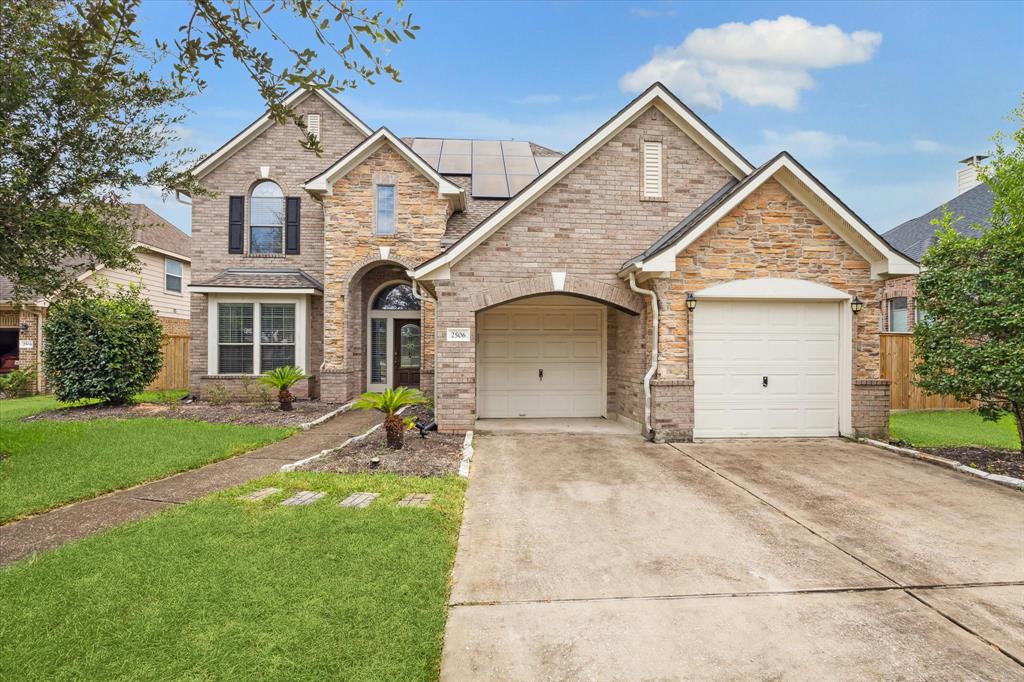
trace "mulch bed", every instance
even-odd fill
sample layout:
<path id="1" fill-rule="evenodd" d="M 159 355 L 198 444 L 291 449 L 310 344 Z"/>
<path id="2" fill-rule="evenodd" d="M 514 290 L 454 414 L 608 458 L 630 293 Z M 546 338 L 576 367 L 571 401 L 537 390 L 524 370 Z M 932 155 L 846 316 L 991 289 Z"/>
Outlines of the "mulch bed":
<path id="1" fill-rule="evenodd" d="M 428 432 L 426 438 L 421 438 L 417 430 L 406 431 L 404 439 L 404 446 L 400 451 L 387 448 L 385 430 L 381 427 L 364 439 L 306 465 L 303 470 L 341 473 L 384 472 L 407 476 L 443 476 L 457 473 L 462 456 L 464 434 L 444 434 L 434 431 Z M 415 416 L 423 425 L 433 420 L 432 410 L 423 406 L 417 406 L 402 413 L 403 417 Z M 374 467 L 370 461 L 379 457 L 379 464 Z"/>
<path id="2" fill-rule="evenodd" d="M 128 406 L 113 406 L 95 405 L 64 408 L 41 413 L 26 418 L 22 421 L 44 420 L 75 421 L 102 419 L 124 419 L 154 417 L 243 425 L 295 426 L 312 421 L 337 409 L 340 404 L 304 400 L 294 402 L 292 412 L 281 411 L 276 401 L 270 404 L 262 403 L 230 403 L 222 405 L 212 405 L 208 402 L 198 401 L 189 404 L 181 403 L 168 404 L 156 403 L 145 403 Z"/>
<path id="3" fill-rule="evenodd" d="M 1024 455 L 1018 451 L 976 447 L 945 447 L 943 448 L 917 448 L 924 452 L 957 461 L 963 464 L 989 473 L 1008 476 L 1024 480 Z"/>

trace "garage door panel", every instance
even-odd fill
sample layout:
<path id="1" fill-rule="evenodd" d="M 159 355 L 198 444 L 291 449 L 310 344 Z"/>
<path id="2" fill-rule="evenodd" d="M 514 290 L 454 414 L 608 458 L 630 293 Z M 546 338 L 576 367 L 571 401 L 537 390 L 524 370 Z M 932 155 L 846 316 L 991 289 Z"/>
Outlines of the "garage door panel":
<path id="1" fill-rule="evenodd" d="M 508 365 L 487 365 L 481 367 L 480 378 L 481 383 L 494 388 L 507 388 L 512 385 L 509 373 L 510 369 Z"/>
<path id="2" fill-rule="evenodd" d="M 599 389 L 602 384 L 602 375 L 601 368 L 590 365 L 574 365 L 572 368 L 572 384 L 578 389 Z"/>
<path id="3" fill-rule="evenodd" d="M 553 340 L 543 340 L 541 357 L 545 360 L 567 360 L 571 357 L 572 343 L 569 339 L 557 339 Z"/>
<path id="4" fill-rule="evenodd" d="M 541 314 L 533 312 L 514 312 L 510 314 L 510 329 L 514 331 L 539 331 L 541 327 Z"/>
<path id="5" fill-rule="evenodd" d="M 600 331 L 601 313 L 594 311 L 576 311 L 573 315 L 573 327 L 576 332 L 585 332 L 589 331 L 596 332 Z"/>
<path id="6" fill-rule="evenodd" d="M 596 338 L 590 339 L 576 339 L 572 341 L 573 351 L 573 357 L 578 361 L 583 361 L 600 362 L 601 358 L 601 339 Z"/>
<path id="7" fill-rule="evenodd" d="M 512 337 L 509 341 L 510 349 L 509 357 L 514 360 L 539 359 L 541 354 L 541 345 L 540 341 L 532 339 Z"/>
<path id="8" fill-rule="evenodd" d="M 482 333 L 486 331 L 500 331 L 507 330 L 509 326 L 509 318 L 508 313 L 497 311 L 489 311 L 480 315 L 477 323 L 479 331 Z"/>
<path id="9" fill-rule="evenodd" d="M 489 359 L 500 360 L 507 359 L 509 355 L 509 345 L 507 339 L 481 338 L 478 347 L 478 352 L 481 358 L 491 360 Z"/>
<path id="10" fill-rule="evenodd" d="M 551 312 L 544 313 L 542 317 L 543 323 L 543 331 L 565 332 L 572 329 L 572 317 L 570 312 L 563 311 Z"/>

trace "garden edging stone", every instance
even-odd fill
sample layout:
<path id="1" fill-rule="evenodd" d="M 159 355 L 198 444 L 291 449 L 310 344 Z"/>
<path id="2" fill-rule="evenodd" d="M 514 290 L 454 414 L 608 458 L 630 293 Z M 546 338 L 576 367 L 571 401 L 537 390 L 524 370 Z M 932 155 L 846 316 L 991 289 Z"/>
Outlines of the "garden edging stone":
<path id="1" fill-rule="evenodd" d="M 990 481 L 1008 487 L 1024 491 L 1024 480 L 999 474 L 994 474 L 971 467 L 957 461 L 907 448 L 900 447 L 872 439 L 862 438 L 861 442 L 905 456 L 935 464 Z"/>

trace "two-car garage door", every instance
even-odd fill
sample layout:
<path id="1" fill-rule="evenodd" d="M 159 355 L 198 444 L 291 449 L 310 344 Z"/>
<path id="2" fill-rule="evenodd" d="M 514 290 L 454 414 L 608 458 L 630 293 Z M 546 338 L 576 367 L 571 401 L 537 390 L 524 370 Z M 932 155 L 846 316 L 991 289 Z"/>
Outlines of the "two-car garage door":
<path id="1" fill-rule="evenodd" d="M 694 311 L 694 438 L 759 436 L 770 437 L 796 436 L 834 436 L 839 434 L 839 304 L 827 302 L 725 301 L 701 300 Z"/>

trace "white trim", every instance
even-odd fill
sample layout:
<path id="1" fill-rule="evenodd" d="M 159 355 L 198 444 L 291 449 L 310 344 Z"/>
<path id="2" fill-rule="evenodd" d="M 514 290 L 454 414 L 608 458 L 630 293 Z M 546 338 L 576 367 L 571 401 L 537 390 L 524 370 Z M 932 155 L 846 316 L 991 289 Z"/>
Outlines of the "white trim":
<path id="1" fill-rule="evenodd" d="M 552 271 L 551 273 L 553 290 L 562 291 L 564 288 L 567 272 L 563 271 Z"/>
<path id="2" fill-rule="evenodd" d="M 776 179 L 792 193 L 871 264 L 872 276 L 919 274 L 918 266 L 890 247 L 868 227 L 839 202 L 818 182 L 808 174 L 788 154 L 783 153 L 755 178 L 706 216 L 676 243 L 646 260 L 634 264 L 629 268 L 649 272 L 670 272 L 675 270 L 676 257 L 697 240 L 709 229 L 725 217 L 765 182 L 785 170 L 791 175 L 782 174 Z"/>
<path id="3" fill-rule="evenodd" d="M 308 332 L 309 318 L 308 298 L 304 295 L 296 295 L 292 292 L 283 293 L 279 290 L 274 290 L 274 295 L 263 294 L 255 296 L 229 295 L 208 297 L 207 333 L 207 374 L 221 376 L 260 376 L 260 314 L 259 305 L 265 303 L 295 303 L 295 365 L 308 374 L 309 345 L 311 336 Z M 240 303 L 253 304 L 253 371 L 252 375 L 242 374 L 223 374 L 218 371 L 219 349 L 219 323 L 218 308 L 220 303 Z"/>
<path id="4" fill-rule="evenodd" d="M 185 264 L 179 260 L 171 257 L 164 257 L 164 280 L 163 284 L 165 293 L 172 295 L 183 296 L 185 292 L 184 274 Z M 169 275 L 179 279 L 179 290 L 174 290 L 167 287 L 167 279 Z M 167 268 L 170 262 L 175 262 L 180 266 L 181 270 L 180 274 L 169 273 Z"/>
<path id="5" fill-rule="evenodd" d="M 735 280 L 712 286 L 693 294 L 698 300 L 698 305 L 700 300 L 759 299 L 792 300 L 847 301 L 853 298 L 847 293 L 819 283 L 804 280 L 783 278 L 755 278 L 743 280 Z"/>
<path id="6" fill-rule="evenodd" d="M 323 296 L 323 292 L 314 288 L 280 288 L 258 287 L 234 287 L 212 286 L 189 286 L 190 291 L 194 293 L 219 294 L 241 294 L 264 295 L 291 295 L 295 294 Z"/>
<path id="7" fill-rule="evenodd" d="M 405 284 L 412 287 L 412 283 L 404 279 L 394 279 L 386 282 L 375 288 L 369 297 L 366 306 L 366 381 L 367 391 L 382 391 L 394 385 L 393 355 L 394 351 L 394 330 L 393 319 L 412 319 L 414 315 L 420 324 L 421 336 L 421 371 L 422 369 L 423 332 L 423 312 L 422 301 L 420 310 L 374 310 L 372 306 L 376 297 L 383 289 L 396 284 Z M 372 337 L 372 331 L 371 318 L 387 319 L 386 336 L 386 370 L 384 383 L 371 383 Z"/>
<path id="8" fill-rule="evenodd" d="M 312 193 L 332 195 L 334 183 L 360 164 L 385 144 L 389 144 L 423 175 L 433 182 L 438 188 L 438 196 L 449 200 L 458 210 L 465 209 L 465 190 L 444 178 L 399 138 L 385 128 L 380 128 L 344 156 L 321 173 L 305 183 L 303 188 Z"/>
<path id="9" fill-rule="evenodd" d="M 439 257 L 415 269 L 412 275 L 413 279 L 439 279 L 438 272 L 440 268 L 454 264 L 562 179 L 607 142 L 636 120 L 651 106 L 655 106 L 738 179 L 745 177 L 755 169 L 727 145 L 717 134 L 677 100 L 662 84 L 656 83 L 606 123 L 568 154 L 564 156 L 528 187 L 510 200 Z"/>
<path id="10" fill-rule="evenodd" d="M 190 264 L 191 260 L 190 256 L 157 247 L 141 242 L 135 242 L 132 247 L 133 250 L 141 249 L 150 251 L 164 256 L 168 256 Z"/>
<path id="11" fill-rule="evenodd" d="M 193 174 L 198 178 L 211 171 L 234 152 L 239 147 L 247 143 L 268 128 L 275 124 L 268 111 L 249 126 L 199 163 L 192 170 Z M 330 95 L 320 90 L 305 90 L 300 87 L 283 100 L 284 106 L 294 106 L 300 103 L 309 95 L 316 94 L 348 123 L 365 136 L 369 136 L 372 130 L 349 110 Z"/>

